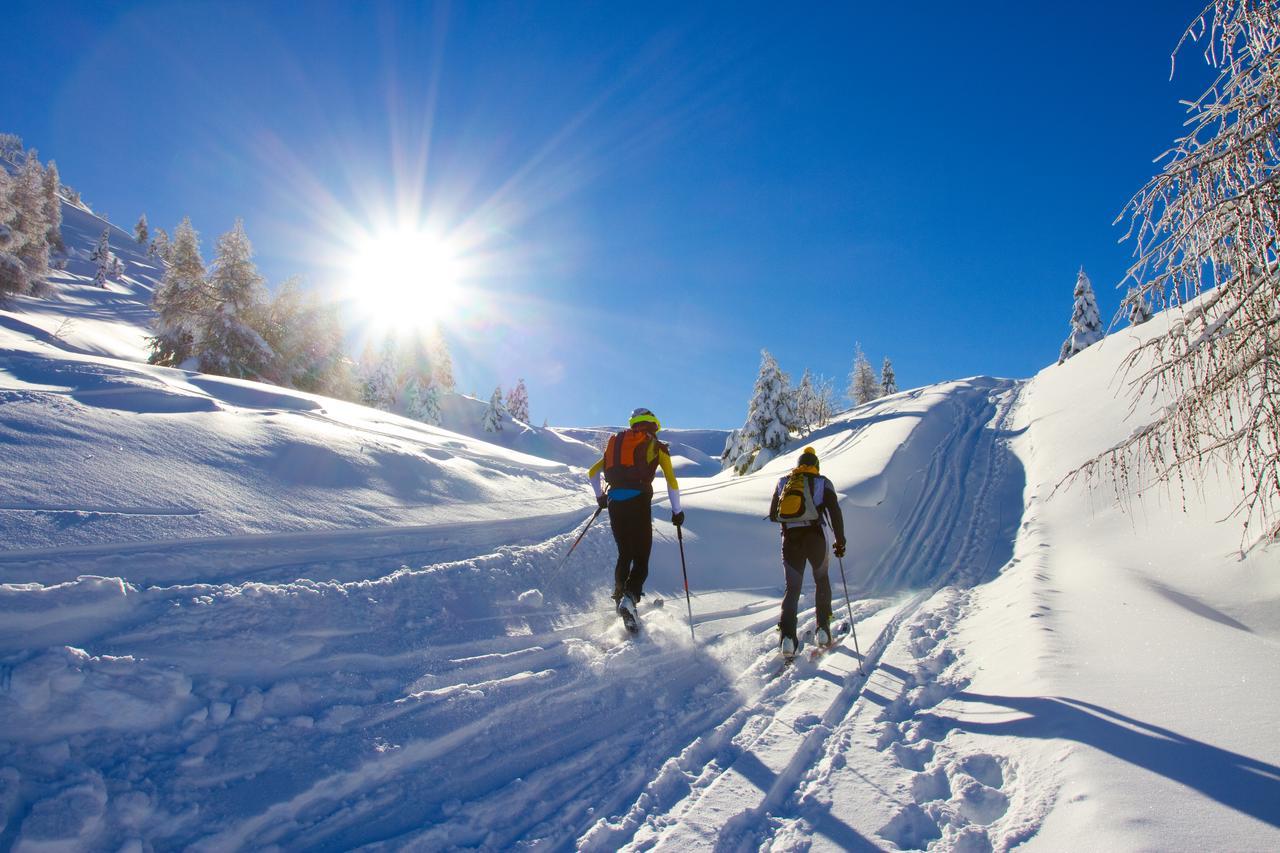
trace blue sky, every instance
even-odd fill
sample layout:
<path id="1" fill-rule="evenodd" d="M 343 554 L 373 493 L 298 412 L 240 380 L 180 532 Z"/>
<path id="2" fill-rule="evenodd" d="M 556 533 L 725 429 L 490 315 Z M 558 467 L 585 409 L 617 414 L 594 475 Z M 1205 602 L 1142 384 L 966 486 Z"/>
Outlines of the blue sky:
<path id="1" fill-rule="evenodd" d="M 796 378 L 806 366 L 844 385 L 857 341 L 877 365 L 888 354 L 904 388 L 977 373 L 1027 377 L 1054 360 L 1067 329 L 1076 270 L 1083 263 L 1110 318 L 1132 249 L 1112 222 L 1181 127 L 1181 99 L 1198 94 L 1207 77 L 1194 46 L 1169 80 L 1169 54 L 1202 0 L 1133 3 L 827 4 L 783 13 L 776 4 L 17 3 L 0 34 L 0 130 L 18 133 L 114 222 L 128 228 L 141 212 L 167 229 L 189 214 L 207 249 L 241 216 L 272 284 L 299 273 L 315 287 L 337 287 L 354 230 L 387 228 L 397 209 L 419 209 L 435 230 L 464 235 L 474 265 L 466 308 L 446 322 L 463 390 L 482 393 L 526 378 L 534 420 L 569 426 L 615 422 L 637 404 L 655 409 L 668 426 L 731 427 L 741 423 L 763 346 Z"/>

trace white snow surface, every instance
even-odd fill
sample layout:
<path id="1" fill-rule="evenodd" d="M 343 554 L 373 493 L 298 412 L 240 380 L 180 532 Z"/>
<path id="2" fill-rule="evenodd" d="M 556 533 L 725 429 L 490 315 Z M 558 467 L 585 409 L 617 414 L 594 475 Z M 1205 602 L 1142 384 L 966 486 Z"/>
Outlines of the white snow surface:
<path id="1" fill-rule="evenodd" d="M 1103 850 L 1280 848 L 1280 568 L 1273 548 L 1238 556 L 1239 528 L 1224 522 L 1237 488 L 1226 476 L 1189 497 L 1187 511 L 1165 496 L 1120 502 L 1106 487 L 1053 489 L 1067 472 L 1153 416 L 1153 405 L 1128 411 L 1105 393 L 1136 335 L 1156 334 L 1167 317 L 1119 334 L 1028 381 L 973 377 L 900 393 L 848 411 L 750 476 L 683 477 L 687 523 L 679 542 L 660 498 L 641 635 L 628 641 L 608 602 L 615 549 L 603 519 L 565 556 L 595 506 L 580 468 L 320 396 L 140 364 L 151 271 L 113 242 L 128 278 L 103 294 L 73 264 L 55 302 L 16 301 L 0 314 L 0 455 L 6 474 L 0 505 L 0 850 L 576 849 L 591 850 Z M 774 485 L 811 443 L 839 493 L 848 533 L 848 603 L 834 563 L 837 617 L 857 629 L 824 656 L 779 669 L 774 632 L 782 583 L 776 526 L 762 520 Z M 691 639 L 683 590 L 681 548 L 693 596 Z M 811 579 L 802 602 L 801 629 L 813 627 Z"/>

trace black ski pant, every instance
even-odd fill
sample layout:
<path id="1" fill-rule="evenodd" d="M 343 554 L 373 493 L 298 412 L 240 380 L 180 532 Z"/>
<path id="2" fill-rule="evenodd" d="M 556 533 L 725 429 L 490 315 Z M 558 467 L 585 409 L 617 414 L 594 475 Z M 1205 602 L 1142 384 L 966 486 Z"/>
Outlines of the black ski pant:
<path id="1" fill-rule="evenodd" d="M 829 629 L 832 612 L 832 597 L 830 581 L 828 576 L 829 556 L 825 533 L 820 525 L 784 529 L 782 539 L 782 556 L 786 580 L 786 592 L 782 604 L 780 627 L 782 636 L 796 640 L 798 606 L 801 595 L 805 564 L 812 566 L 816 589 L 816 617 L 818 627 Z"/>
<path id="2" fill-rule="evenodd" d="M 648 565 L 652 544 L 651 495 L 642 494 L 635 497 L 615 502 L 611 500 L 608 505 L 610 524 L 618 549 L 613 599 L 616 603 L 625 593 L 638 603 L 643 593 L 643 586 L 648 574 Z"/>

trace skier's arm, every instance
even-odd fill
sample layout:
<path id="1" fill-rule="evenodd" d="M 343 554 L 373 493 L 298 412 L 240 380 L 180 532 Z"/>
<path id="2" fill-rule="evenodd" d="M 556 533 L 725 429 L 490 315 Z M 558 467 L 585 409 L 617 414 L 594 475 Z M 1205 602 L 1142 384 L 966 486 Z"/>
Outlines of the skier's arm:
<path id="1" fill-rule="evenodd" d="M 658 461 L 663 472 L 667 487 L 671 510 L 673 515 L 682 512 L 680 500 L 678 483 L 674 473 L 670 456 L 665 447 L 659 447 L 658 454 Z"/>
<path id="2" fill-rule="evenodd" d="M 601 475 L 605 462 L 603 455 L 588 471 L 588 476 L 594 491 L 597 500 L 603 495 L 603 491 L 601 481 Z"/>
<path id="3" fill-rule="evenodd" d="M 768 515 L 768 519 L 772 521 L 776 520 L 779 508 L 781 489 L 775 489 L 772 497 Z"/>
<path id="4" fill-rule="evenodd" d="M 828 477 L 825 485 L 823 499 L 823 507 L 829 518 L 835 538 L 835 543 L 845 543 L 845 535 L 843 518 L 835 488 Z"/>

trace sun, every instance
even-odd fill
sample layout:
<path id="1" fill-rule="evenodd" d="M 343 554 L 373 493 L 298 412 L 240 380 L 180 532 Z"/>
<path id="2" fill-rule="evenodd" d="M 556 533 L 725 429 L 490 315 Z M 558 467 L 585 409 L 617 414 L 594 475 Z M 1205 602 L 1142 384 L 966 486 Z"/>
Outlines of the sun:
<path id="1" fill-rule="evenodd" d="M 395 329 L 411 329 L 428 327 L 446 320 L 456 312 L 463 301 L 466 268 L 457 249 L 447 239 L 423 229 L 399 228 L 365 236 L 351 251 L 347 265 L 347 285 L 352 301 L 368 319 L 378 325 Z"/>

